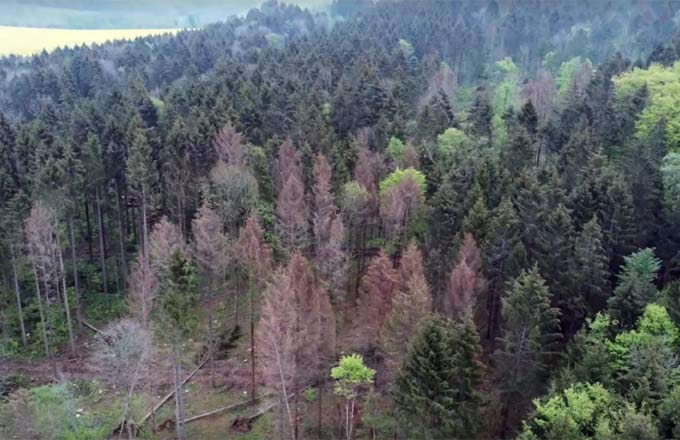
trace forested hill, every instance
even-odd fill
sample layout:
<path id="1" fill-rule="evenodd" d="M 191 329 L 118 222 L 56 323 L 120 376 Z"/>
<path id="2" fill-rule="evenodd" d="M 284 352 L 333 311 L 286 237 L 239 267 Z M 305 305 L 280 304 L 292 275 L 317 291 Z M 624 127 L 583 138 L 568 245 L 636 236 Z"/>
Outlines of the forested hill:
<path id="1" fill-rule="evenodd" d="M 680 437 L 680 140 L 680 1 L 625 0 L 607 1 L 480 0 L 460 1 L 336 1 L 322 14 L 270 1 L 242 16 L 180 33 L 0 60 L 0 438 L 105 438 L 122 434 L 147 438 L 239 438 L 390 438 L 655 439 Z"/>

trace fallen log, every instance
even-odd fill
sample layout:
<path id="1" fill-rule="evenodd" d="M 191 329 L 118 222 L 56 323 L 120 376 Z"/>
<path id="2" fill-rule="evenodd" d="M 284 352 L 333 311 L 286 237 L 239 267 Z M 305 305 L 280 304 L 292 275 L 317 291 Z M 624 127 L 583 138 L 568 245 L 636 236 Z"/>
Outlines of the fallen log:
<path id="1" fill-rule="evenodd" d="M 140 421 L 137 425 L 141 427 L 145 424 L 148 419 L 155 413 L 168 401 L 174 396 L 175 392 L 175 388 L 173 388 L 159 403 L 154 406 L 152 410 L 147 413 Z M 180 388 L 193 378 L 194 375 L 208 362 L 209 358 L 206 356 L 190 374 L 184 378 L 180 384 Z"/>
<path id="2" fill-rule="evenodd" d="M 101 330 L 98 329 L 92 325 L 87 322 L 83 320 L 79 321 L 86 327 L 96 333 L 102 333 Z"/>
<path id="3" fill-rule="evenodd" d="M 226 412 L 246 408 L 251 405 L 256 404 L 261 402 L 265 399 L 271 396 L 273 393 L 266 394 L 268 395 L 261 396 L 252 401 L 251 400 L 238 403 L 216 409 L 211 411 L 187 418 L 183 422 L 183 424 L 189 423 L 198 420 L 220 414 Z"/>

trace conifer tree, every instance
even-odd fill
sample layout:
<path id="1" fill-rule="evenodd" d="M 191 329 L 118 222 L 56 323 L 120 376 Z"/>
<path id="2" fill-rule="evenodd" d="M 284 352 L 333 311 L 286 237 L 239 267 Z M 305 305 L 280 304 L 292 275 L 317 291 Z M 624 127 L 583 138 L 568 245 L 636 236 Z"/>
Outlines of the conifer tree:
<path id="1" fill-rule="evenodd" d="M 255 372 L 256 368 L 255 319 L 255 297 L 257 293 L 265 285 L 267 276 L 270 269 L 271 261 L 271 252 L 263 242 L 262 232 L 257 217 L 253 214 L 247 219 L 245 224 L 240 231 L 237 246 L 239 261 L 244 268 L 246 273 L 248 288 L 250 312 L 250 350 L 251 372 L 251 400 L 255 400 L 256 394 Z"/>
<path id="2" fill-rule="evenodd" d="M 392 374 L 397 369 L 404 357 L 404 350 L 421 321 L 431 312 L 429 290 L 422 263 L 422 254 L 413 240 L 402 257 L 399 272 L 400 286 L 392 301 L 391 309 L 386 318 L 381 333 L 382 349 L 386 353 L 388 373 Z"/>
<path id="3" fill-rule="evenodd" d="M 574 276 L 572 281 L 569 285 L 573 292 L 578 292 L 577 300 L 572 307 L 576 312 L 574 327 L 566 334 L 572 334 L 580 325 L 586 316 L 591 316 L 605 308 L 610 289 L 608 266 L 608 260 L 603 245 L 603 235 L 597 217 L 593 217 L 589 222 L 584 225 L 582 230 L 576 238 L 574 244 L 574 257 L 571 272 Z"/>
<path id="4" fill-rule="evenodd" d="M 617 285 L 608 301 L 609 313 L 613 318 L 617 319 L 620 326 L 626 329 L 632 328 L 648 303 L 654 300 L 658 292 L 655 283 L 658 272 L 661 267 L 661 261 L 657 259 L 652 249 L 647 248 L 638 251 L 624 258 L 624 263 L 618 276 Z"/>
<path id="5" fill-rule="evenodd" d="M 131 187 L 139 197 L 141 213 L 141 224 L 143 255 L 148 261 L 149 257 L 149 243 L 148 228 L 149 222 L 148 218 L 150 213 L 154 206 L 154 197 L 158 182 L 158 177 L 156 164 L 153 158 L 150 144 L 138 118 L 135 118 L 130 124 L 129 141 L 130 142 L 127 161 L 127 178 Z"/>
<path id="6" fill-rule="evenodd" d="M 487 315 L 487 339 L 495 340 L 499 323 L 501 303 L 500 299 L 503 287 L 506 281 L 517 274 L 521 265 L 521 259 L 523 252 L 521 248 L 520 236 L 521 230 L 519 221 L 515 210 L 509 198 L 505 198 L 495 210 L 489 224 L 486 246 L 484 250 L 484 257 L 489 277 L 489 287 L 487 293 L 486 309 Z"/>
<path id="7" fill-rule="evenodd" d="M 481 379 L 481 367 L 476 359 L 480 352 L 479 339 L 474 325 L 469 318 L 455 324 L 446 318 L 435 316 L 426 320 L 422 323 L 409 347 L 406 359 L 395 382 L 392 393 L 396 405 L 407 422 L 401 424 L 408 438 L 436 439 L 441 438 L 474 438 L 478 425 L 478 410 L 480 403 L 479 387 Z"/>
<path id="8" fill-rule="evenodd" d="M 482 270 L 482 265 L 481 252 L 471 234 L 466 233 L 455 263 L 450 275 L 448 289 L 444 298 L 443 311 L 446 316 L 454 317 L 463 316 L 472 317 L 481 294 L 486 284 Z"/>
<path id="9" fill-rule="evenodd" d="M 513 402 L 521 396 L 533 393 L 541 386 L 547 368 L 555 354 L 555 343 L 560 340 L 559 310 L 551 306 L 551 294 L 535 265 L 530 271 L 524 271 L 509 284 L 510 289 L 503 301 L 502 313 L 503 322 L 499 348 L 495 354 L 498 364 L 502 393 L 502 401 L 504 405 L 502 435 L 505 436 L 505 431 Z"/>
<path id="10" fill-rule="evenodd" d="M 290 140 L 286 140 L 280 147 L 277 164 L 279 190 L 276 203 L 276 212 L 278 221 L 277 228 L 286 247 L 289 251 L 304 246 L 307 240 L 308 218 L 308 208 L 305 196 L 305 190 L 302 178 L 302 173 L 295 148 Z"/>
<path id="11" fill-rule="evenodd" d="M 317 155 L 314 160 L 314 196 L 313 229 L 315 240 L 314 246 L 316 255 L 315 262 L 322 278 L 328 285 L 333 296 L 342 298 L 345 286 L 346 264 L 346 257 L 343 247 L 345 231 L 343 222 L 331 191 L 331 168 L 323 155 Z"/>
<path id="12" fill-rule="evenodd" d="M 366 274 L 362 278 L 359 290 L 357 317 L 355 321 L 355 341 L 359 347 L 369 347 L 375 345 L 379 340 L 379 334 L 385 320 L 391 309 L 394 297 L 399 287 L 399 275 L 393 268 L 389 257 L 381 250 L 379 254 L 370 261 Z"/>
<path id="13" fill-rule="evenodd" d="M 160 278 L 161 291 L 159 309 L 159 322 L 163 337 L 172 348 L 173 354 L 175 397 L 175 423 L 176 435 L 179 440 L 186 438 L 184 426 L 184 400 L 181 383 L 183 377 L 182 370 L 183 343 L 194 331 L 196 323 L 195 319 L 198 296 L 194 265 L 187 257 L 181 248 L 174 248 L 162 270 Z"/>

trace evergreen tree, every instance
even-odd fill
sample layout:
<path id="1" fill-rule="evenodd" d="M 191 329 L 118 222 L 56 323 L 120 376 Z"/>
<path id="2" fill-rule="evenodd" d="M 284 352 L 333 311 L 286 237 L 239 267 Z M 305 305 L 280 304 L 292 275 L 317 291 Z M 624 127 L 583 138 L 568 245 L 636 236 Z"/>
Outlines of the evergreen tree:
<path id="1" fill-rule="evenodd" d="M 624 258 L 624 263 L 618 276 L 617 285 L 608 301 L 610 315 L 617 320 L 622 328 L 631 328 L 642 313 L 647 304 L 654 300 L 658 292 L 655 283 L 658 272 L 661 267 L 661 261 L 656 258 L 652 249 L 648 248 L 638 251 Z"/>
<path id="2" fill-rule="evenodd" d="M 495 352 L 501 383 L 503 410 L 503 423 L 501 435 L 506 436 L 507 423 L 512 411 L 512 403 L 539 390 L 546 375 L 547 369 L 555 355 L 556 343 L 560 339 L 559 310 L 551 306 L 551 294 L 535 265 L 531 270 L 522 272 L 510 285 L 502 307 L 503 323 L 499 349 Z"/>
<path id="3" fill-rule="evenodd" d="M 574 276 L 572 282 L 568 284 L 574 293 L 579 292 L 572 307 L 577 313 L 572 328 L 571 334 L 575 331 L 586 316 L 591 316 L 604 308 L 611 289 L 609 279 L 608 262 L 603 245 L 603 235 L 597 218 L 593 217 L 589 222 L 584 225 L 582 230 L 576 238 L 574 244 L 574 253 L 573 266 L 570 271 Z"/>
<path id="4" fill-rule="evenodd" d="M 477 430 L 479 417 L 477 412 L 480 404 L 479 388 L 481 376 L 481 367 L 476 358 L 480 352 L 479 339 L 474 325 L 471 320 L 467 319 L 455 324 L 446 318 L 434 316 L 423 322 L 410 345 L 406 359 L 396 380 L 392 392 L 395 403 L 403 416 L 409 423 L 400 424 L 410 438 L 438 439 L 443 438 L 473 438 Z"/>

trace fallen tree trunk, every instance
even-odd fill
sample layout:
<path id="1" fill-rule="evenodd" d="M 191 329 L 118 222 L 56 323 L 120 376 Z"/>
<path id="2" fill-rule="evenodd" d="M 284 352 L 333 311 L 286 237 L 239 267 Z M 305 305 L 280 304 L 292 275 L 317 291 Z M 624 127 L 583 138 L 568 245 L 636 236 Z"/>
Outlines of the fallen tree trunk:
<path id="1" fill-rule="evenodd" d="M 156 412 L 169 400 L 173 397 L 175 393 L 175 388 L 171 391 L 142 418 L 138 424 L 141 428 L 151 416 L 152 414 Z M 180 388 L 190 381 L 193 377 L 208 361 L 208 357 L 206 356 L 191 373 L 182 380 L 180 384 Z"/>
<path id="2" fill-rule="evenodd" d="M 79 321 L 86 327 L 96 333 L 102 333 L 101 330 L 98 329 L 92 325 L 87 322 L 83 320 Z"/>
<path id="3" fill-rule="evenodd" d="M 270 397 L 273 393 L 268 394 L 257 398 L 254 401 L 250 400 L 234 404 L 213 410 L 205 413 L 190 417 L 184 420 L 183 424 L 189 423 L 198 420 L 208 417 L 216 415 L 229 411 L 245 408 L 253 404 L 259 403 L 265 399 L 265 398 Z"/>

